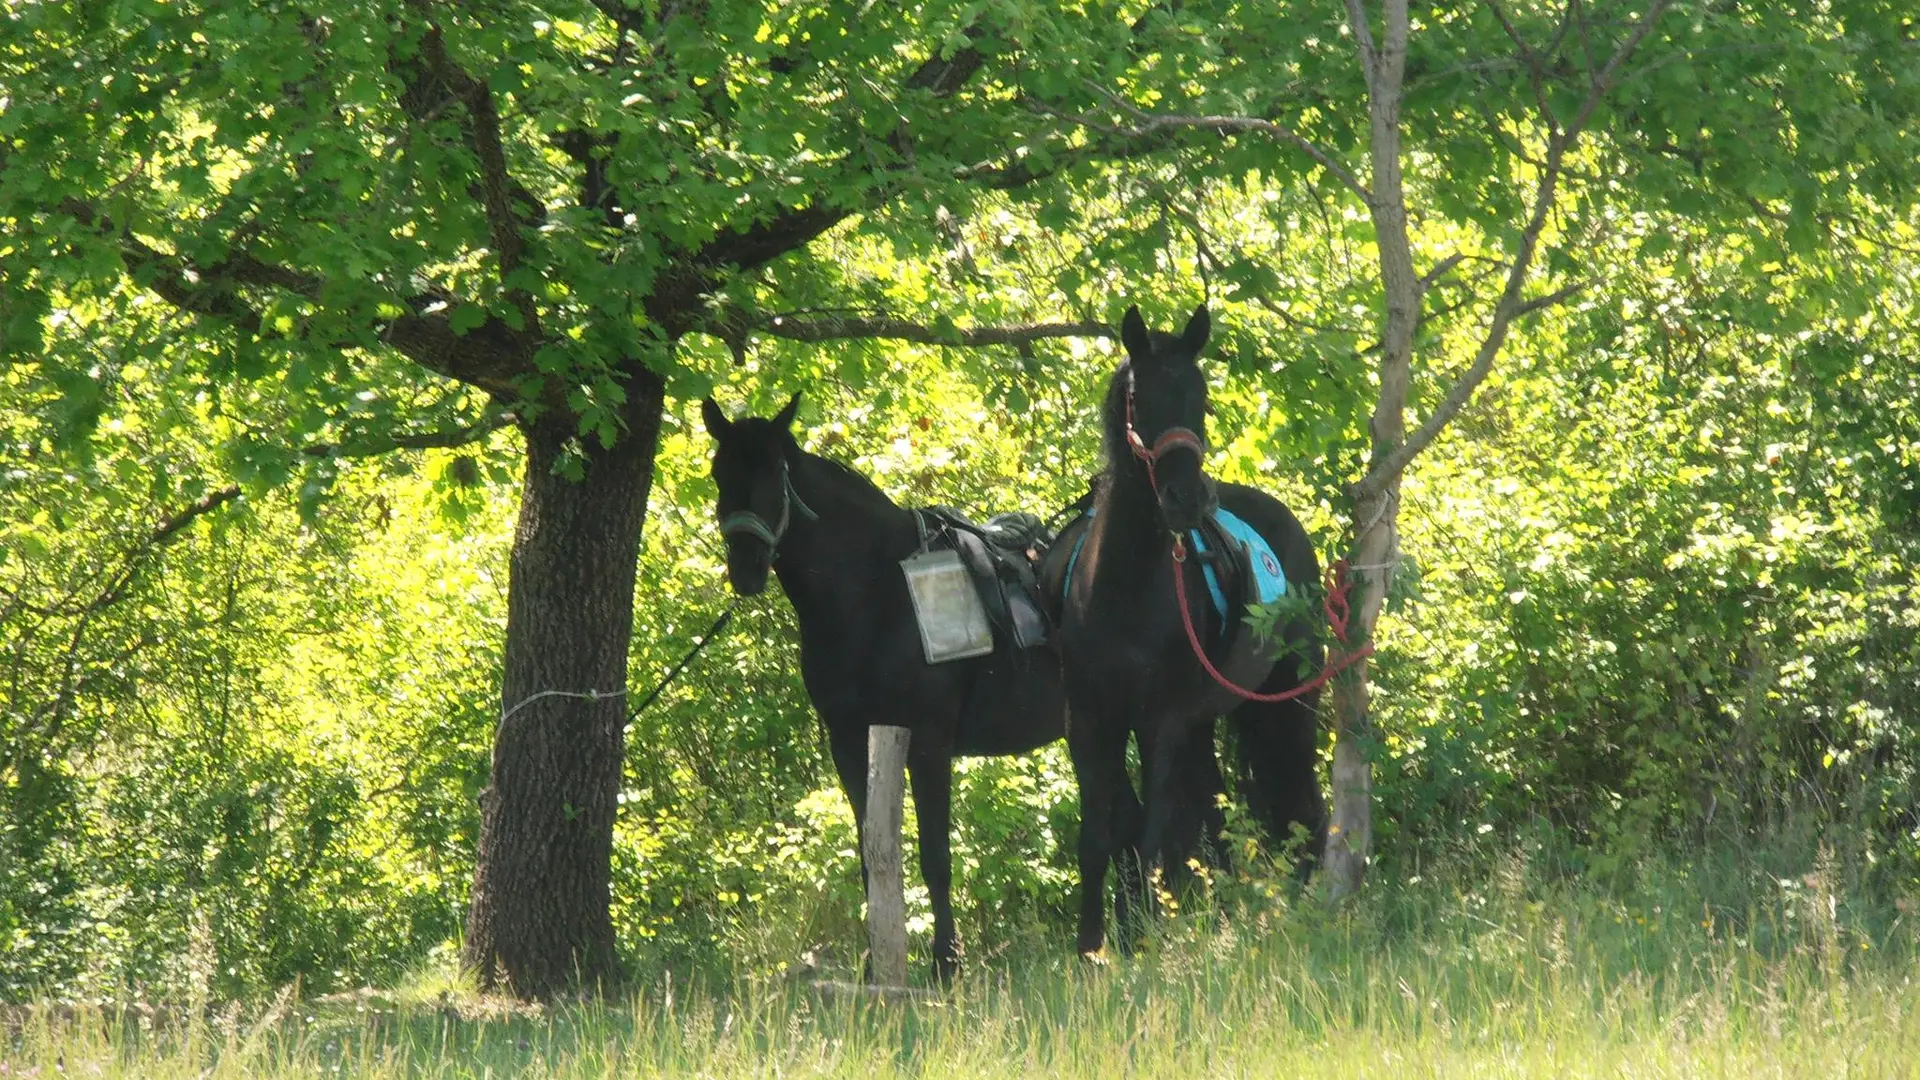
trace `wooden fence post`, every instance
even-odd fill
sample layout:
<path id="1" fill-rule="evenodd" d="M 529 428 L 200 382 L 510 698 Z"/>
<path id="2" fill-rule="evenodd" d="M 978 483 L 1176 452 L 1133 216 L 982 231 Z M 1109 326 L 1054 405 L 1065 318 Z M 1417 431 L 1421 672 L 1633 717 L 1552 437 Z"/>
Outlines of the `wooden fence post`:
<path id="1" fill-rule="evenodd" d="M 907 727 L 871 726 L 869 730 L 866 820 L 863 824 L 862 852 L 867 874 L 867 922 L 871 979 L 877 986 L 906 986 L 906 938 L 901 846 L 905 764 L 911 732 Z"/>

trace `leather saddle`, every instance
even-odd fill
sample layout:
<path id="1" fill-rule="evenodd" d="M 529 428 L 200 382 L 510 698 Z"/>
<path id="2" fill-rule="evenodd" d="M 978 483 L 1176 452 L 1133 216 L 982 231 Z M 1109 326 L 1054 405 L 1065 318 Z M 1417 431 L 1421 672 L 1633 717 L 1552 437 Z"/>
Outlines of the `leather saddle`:
<path id="1" fill-rule="evenodd" d="M 919 511 L 929 530 L 928 541 L 954 549 L 968 570 L 990 622 L 1021 650 L 1047 643 L 1049 621 L 1042 606 L 1037 575 L 1038 563 L 1053 539 L 1053 533 L 1038 516 L 1017 512 L 999 515 L 979 524 L 949 507 L 931 507 Z"/>

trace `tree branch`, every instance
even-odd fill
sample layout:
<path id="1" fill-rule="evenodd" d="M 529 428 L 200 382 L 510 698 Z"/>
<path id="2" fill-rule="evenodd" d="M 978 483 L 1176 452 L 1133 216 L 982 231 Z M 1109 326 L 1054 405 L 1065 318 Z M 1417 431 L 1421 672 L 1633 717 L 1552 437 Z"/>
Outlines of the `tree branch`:
<path id="1" fill-rule="evenodd" d="M 209 493 L 161 519 L 122 557 L 120 568 L 112 576 L 107 586 L 93 600 L 63 613 L 81 618 L 83 622 L 99 611 L 119 601 L 143 562 L 154 550 L 163 545 L 198 519 L 212 513 L 243 494 L 237 485 L 230 485 Z M 45 614 L 61 613 L 56 609 L 46 609 Z"/>
<path id="2" fill-rule="evenodd" d="M 1378 65 L 1378 56 L 1367 18 L 1361 0 L 1346 0 L 1349 24 L 1355 36 L 1357 50 L 1365 77 L 1370 85 L 1375 81 Z"/>
<path id="3" fill-rule="evenodd" d="M 1559 305 L 1587 288 L 1592 282 L 1583 280 L 1571 283 L 1549 293 L 1524 302 L 1514 311 L 1514 318 L 1521 318 L 1540 310 Z"/>
<path id="4" fill-rule="evenodd" d="M 53 700 L 42 706 L 28 722 L 28 728 L 38 728 L 44 719 L 51 718 L 50 736 L 57 733 L 63 725 L 74 696 L 84 681 L 79 676 L 81 648 L 95 616 L 124 597 L 126 590 L 153 552 L 197 520 L 239 497 L 241 493 L 239 486 L 230 486 L 209 493 L 161 520 L 122 559 L 120 568 L 101 592 L 73 613 L 77 620 L 68 639 L 59 689 Z"/>
<path id="5" fill-rule="evenodd" d="M 804 205 L 782 209 L 763 221 L 726 227 L 697 250 L 678 258 L 659 278 L 646 304 L 648 315 L 674 336 L 709 321 L 700 311 L 702 297 L 711 292 L 728 269 L 749 270 L 806 245 L 852 215 L 884 205 L 899 190 L 896 184 L 884 183 L 872 189 L 859 205 L 832 205 L 819 191 Z M 904 90 L 926 92 L 939 99 L 956 95 L 986 63 L 987 55 L 976 44 L 986 35 L 982 25 L 974 22 L 963 31 L 970 43 L 944 59 L 937 52 L 925 59 L 901 84 Z M 954 178 L 1002 191 L 1030 184 L 1094 152 L 1092 148 L 1079 147 L 1056 152 L 1051 169 L 1037 170 L 1020 160 L 1007 165 L 980 164 L 954 170 Z M 885 138 L 905 162 L 911 160 L 911 145 L 904 121 Z M 898 170 L 894 165 L 869 169 L 871 175 L 883 179 Z"/>
<path id="6" fill-rule="evenodd" d="M 1530 301 L 1521 298 L 1542 231 L 1552 208 L 1565 157 L 1577 143 L 1599 102 L 1609 93 L 1621 67 L 1648 34 L 1671 0 L 1654 0 L 1591 83 L 1588 94 L 1562 133 L 1550 139 L 1546 161 L 1538 180 L 1530 216 L 1486 334 L 1474 360 L 1442 402 L 1414 433 L 1374 463 L 1368 474 L 1353 488 L 1357 499 L 1379 494 L 1428 445 L 1464 406 L 1489 373 L 1515 318 L 1561 301 L 1585 284 L 1580 283 Z"/>
<path id="7" fill-rule="evenodd" d="M 239 496 L 241 492 L 237 486 L 229 486 L 209 493 L 159 522 L 149 533 L 142 546 L 143 551 L 163 544 L 198 519 L 218 509 Z"/>
<path id="8" fill-rule="evenodd" d="M 1448 272 L 1461 263 L 1466 258 L 1464 254 L 1456 252 L 1443 259 L 1418 279 L 1419 290 L 1423 293 L 1431 289 L 1434 284 Z"/>
<path id="9" fill-rule="evenodd" d="M 297 276 L 290 271 L 279 271 L 249 257 L 239 261 L 230 255 L 219 267 L 203 270 L 156 249 L 131 234 L 123 231 L 86 201 L 70 197 L 61 201 L 58 208 L 82 226 L 117 245 L 130 276 L 180 310 L 225 321 L 253 336 L 259 336 L 263 322 L 258 312 L 233 292 L 228 282 L 235 279 L 220 271 L 228 266 L 242 270 L 259 279 L 276 278 L 291 280 Z"/>
<path id="10" fill-rule="evenodd" d="M 433 301 L 424 308 L 392 320 L 381 330 L 380 339 L 415 363 L 431 371 L 509 399 L 524 397 L 523 381 L 534 372 L 529 361 L 531 350 L 521 335 L 491 313 L 482 325 L 463 334 L 456 332 L 444 311 L 448 301 Z"/>
<path id="11" fill-rule="evenodd" d="M 266 337 L 260 312 L 235 290 L 237 285 L 283 290 L 316 302 L 323 292 L 325 281 L 310 274 L 264 262 L 242 250 L 227 250 L 216 263 L 201 267 L 159 250 L 120 228 L 84 201 L 70 198 L 62 201 L 59 209 L 117 246 L 131 278 L 185 313 L 219 320 L 252 338 Z M 529 372 L 528 350 L 518 334 L 492 314 L 477 329 L 457 335 L 444 312 L 455 302 L 440 295 L 425 294 L 400 301 L 413 310 L 386 325 L 380 338 L 423 368 L 509 398 L 520 395 L 519 380 Z M 349 347 L 355 342 L 323 342 L 329 348 Z"/>
<path id="12" fill-rule="evenodd" d="M 1514 44 L 1527 70 L 1537 109 L 1551 138 L 1559 134 L 1558 122 L 1546 95 L 1547 72 L 1542 57 L 1525 39 L 1498 0 L 1482 0 L 1492 12 L 1508 37 Z"/>
<path id="13" fill-rule="evenodd" d="M 1115 330 L 1103 323 L 1088 321 L 1069 323 L 1040 323 L 974 328 L 931 326 L 888 317 L 873 318 L 846 316 L 800 317 L 773 315 L 747 321 L 745 330 L 788 340 L 811 342 L 854 339 L 889 339 L 932 345 L 974 347 L 1029 344 L 1039 340 L 1069 337 L 1115 338 Z"/>
<path id="14" fill-rule="evenodd" d="M 15 595 L 19 607 L 45 617 L 86 617 L 119 601 L 138 568 L 151 551 L 163 545 L 194 522 L 241 496 L 243 490 L 235 484 L 214 491 L 161 519 L 125 553 L 107 588 L 90 601 L 75 604 L 73 596 L 50 606 L 28 604 Z M 495 431 L 517 422 L 513 412 L 498 412 L 468 426 L 444 431 L 418 431 L 378 437 L 351 443 L 311 443 L 298 448 L 301 455 L 318 459 L 339 459 L 372 457 L 404 449 L 454 448 L 480 441 Z"/>
<path id="15" fill-rule="evenodd" d="M 937 50 L 925 60 L 904 83 L 905 89 L 930 91 L 937 97 L 947 97 L 958 92 L 984 64 L 985 56 L 975 45 L 969 44 L 945 59 L 940 58 Z M 967 25 L 963 33 L 970 43 L 979 41 L 984 35 L 984 28 L 978 22 Z"/>
<path id="16" fill-rule="evenodd" d="M 470 120 L 463 127 L 480 166 L 480 199 L 488 225 L 490 240 L 498 256 L 502 289 L 523 320 L 521 331 L 537 339 L 538 311 L 530 293 L 512 280 L 525 265 L 527 246 L 516 204 L 529 208 L 533 217 L 543 216 L 544 208 L 530 192 L 511 178 L 507 168 L 498 115 L 489 87 L 463 70 L 448 53 L 440 26 L 429 22 L 421 43 L 428 71 L 461 102 Z"/>
<path id="17" fill-rule="evenodd" d="M 1111 135 L 1131 140 L 1142 139 L 1168 129 L 1185 128 L 1234 133 L 1256 131 L 1277 137 L 1300 149 L 1364 201 L 1371 199 L 1371 194 L 1352 172 L 1316 144 L 1285 125 L 1272 120 L 1246 116 L 1151 114 L 1103 87 L 1095 88 L 1114 105 L 1134 118 L 1133 126 L 1109 125 L 1087 115 L 1063 112 L 1038 101 L 1030 101 L 1030 107 L 1042 113 Z"/>
<path id="18" fill-rule="evenodd" d="M 727 226 L 695 250 L 678 257 L 657 279 L 644 304 L 649 317 L 674 336 L 687 332 L 702 322 L 701 301 L 729 271 L 751 270 L 806 245 L 863 208 L 856 205 L 833 205 L 818 191 L 804 205 L 785 207 L 764 220 Z M 937 52 L 922 62 L 902 83 L 903 90 L 927 92 L 938 98 L 952 97 L 980 69 L 986 57 L 971 44 L 943 60 Z M 890 132 L 886 140 L 905 159 L 912 155 L 904 121 Z M 892 193 L 892 186 L 883 185 L 868 198 L 871 204 L 883 203 Z M 965 31 L 970 40 L 976 40 L 983 34 L 976 23 Z"/>
<path id="19" fill-rule="evenodd" d="M 728 267 L 744 270 L 754 269 L 783 254 L 809 243 L 855 212 L 853 207 L 840 208 L 816 203 L 784 209 L 766 220 L 723 232 L 685 260 L 688 264 L 705 269 Z"/>
<path id="20" fill-rule="evenodd" d="M 1117 145 L 1111 142 L 1090 140 L 1076 146 L 1057 146 L 1051 151 L 1049 167 L 1043 170 L 1034 168 L 1028 158 L 1016 157 L 1008 164 L 983 162 L 954 169 L 953 178 L 994 190 L 1011 190 L 1035 183 L 1066 170 L 1079 162 L 1104 158 L 1113 159 L 1137 157 L 1177 145 L 1171 134 L 1180 129 L 1172 126 L 1149 136 L 1130 137 L 1120 130 L 1106 131 L 1094 125 L 1090 130 L 1133 145 Z M 1047 110 L 1041 103 L 1029 102 L 1029 107 L 1044 114 Z"/>
<path id="21" fill-rule="evenodd" d="M 731 267 L 750 270 L 808 243 L 857 211 L 857 207 L 830 208 L 817 196 L 805 206 L 786 208 L 765 221 L 725 229 L 684 260 L 688 265 L 704 269 Z M 936 53 L 926 59 L 902 82 L 903 90 L 928 92 L 939 99 L 953 96 L 984 65 L 985 55 L 969 44 L 944 60 Z M 904 122 L 888 134 L 887 141 L 905 154 L 908 136 Z M 976 22 L 964 31 L 969 40 L 977 40 L 984 33 Z"/>
<path id="22" fill-rule="evenodd" d="M 299 450 L 304 456 L 323 459 L 335 459 L 372 457 L 403 449 L 454 448 L 482 440 L 492 433 L 516 422 L 518 416 L 511 412 L 502 412 L 486 417 L 471 426 L 443 431 L 408 432 L 395 435 L 385 435 L 354 442 L 307 444 Z"/>

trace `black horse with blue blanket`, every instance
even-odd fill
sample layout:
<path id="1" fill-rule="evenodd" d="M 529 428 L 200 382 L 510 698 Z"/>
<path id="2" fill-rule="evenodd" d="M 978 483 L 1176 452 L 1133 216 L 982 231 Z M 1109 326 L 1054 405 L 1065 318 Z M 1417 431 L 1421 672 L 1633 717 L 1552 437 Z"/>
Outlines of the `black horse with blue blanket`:
<path id="1" fill-rule="evenodd" d="M 1137 848 L 1149 873 L 1178 867 L 1203 835 L 1217 835 L 1223 824 L 1219 811 L 1180 793 L 1207 781 L 1197 773 L 1212 764 L 1213 719 L 1225 713 L 1239 762 L 1240 790 L 1272 839 L 1284 843 L 1298 826 L 1307 833 L 1307 861 L 1324 843 L 1325 807 L 1317 777 L 1317 691 L 1282 701 L 1251 701 L 1227 684 L 1265 694 L 1291 693 L 1323 660 L 1323 650 L 1304 614 L 1279 628 L 1289 659 L 1279 663 L 1244 623 L 1245 610 L 1294 583 L 1318 582 L 1318 560 L 1302 525 L 1284 505 L 1253 487 L 1216 483 L 1205 474 L 1207 387 L 1197 359 L 1210 334 L 1210 316 L 1203 305 L 1178 336 L 1148 331 L 1137 309 L 1127 310 L 1121 332 L 1128 357 L 1111 378 L 1101 414 L 1108 468 L 1097 486 L 1083 536 L 1056 546 L 1048 576 L 1065 594 L 1058 632 L 1071 717 L 1067 736 L 1081 793 L 1079 950 L 1098 953 L 1105 938 L 1104 881 L 1110 862 Z M 1141 744 L 1145 819 L 1132 819 L 1133 793 L 1124 761 L 1129 735 Z"/>

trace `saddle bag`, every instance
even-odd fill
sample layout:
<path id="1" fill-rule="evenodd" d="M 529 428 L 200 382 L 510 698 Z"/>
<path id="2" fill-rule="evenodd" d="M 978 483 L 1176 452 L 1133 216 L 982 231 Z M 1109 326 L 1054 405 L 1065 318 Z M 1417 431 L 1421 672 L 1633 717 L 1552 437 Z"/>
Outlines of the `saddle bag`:
<path id="1" fill-rule="evenodd" d="M 901 561 L 927 663 L 936 664 L 987 654 L 994 649 L 992 629 L 970 572 L 956 550 L 922 550 Z"/>
<path id="2" fill-rule="evenodd" d="M 1015 649 L 1023 650 L 1047 643 L 1048 620 L 1040 601 L 1031 551 L 1044 550 L 1050 538 L 1044 522 L 1029 514 L 1006 514 L 979 526 L 949 508 L 937 507 L 915 512 L 921 534 L 921 549 L 902 561 L 926 659 L 931 665 L 991 653 L 996 629 L 1010 640 Z"/>

